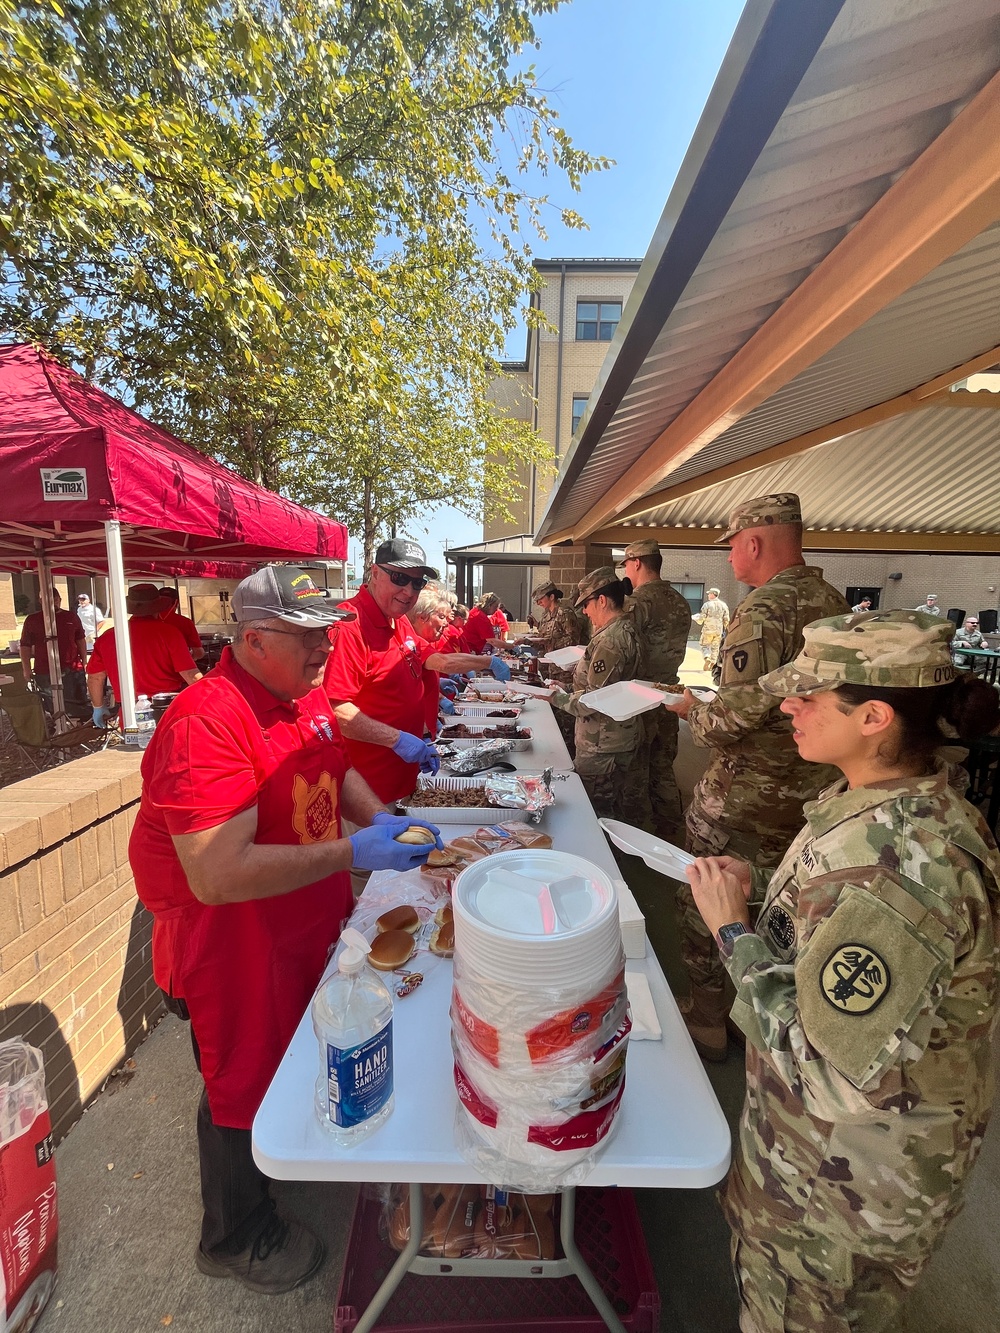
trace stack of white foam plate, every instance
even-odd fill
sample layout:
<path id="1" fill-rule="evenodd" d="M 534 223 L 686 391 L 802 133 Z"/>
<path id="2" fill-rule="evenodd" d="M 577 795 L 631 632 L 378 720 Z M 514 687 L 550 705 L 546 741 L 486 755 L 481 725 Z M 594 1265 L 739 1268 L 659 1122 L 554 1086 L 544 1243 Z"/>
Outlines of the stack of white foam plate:
<path id="1" fill-rule="evenodd" d="M 576 856 L 548 849 L 499 853 L 471 865 L 456 878 L 453 893 L 455 920 L 455 974 L 452 1013 L 457 1085 L 460 1097 L 458 1142 L 468 1160 L 489 1177 L 526 1190 L 546 1190 L 581 1182 L 589 1172 L 599 1146 L 612 1130 L 624 1082 L 627 1001 L 623 976 L 624 959 L 615 883 L 600 868 Z"/>

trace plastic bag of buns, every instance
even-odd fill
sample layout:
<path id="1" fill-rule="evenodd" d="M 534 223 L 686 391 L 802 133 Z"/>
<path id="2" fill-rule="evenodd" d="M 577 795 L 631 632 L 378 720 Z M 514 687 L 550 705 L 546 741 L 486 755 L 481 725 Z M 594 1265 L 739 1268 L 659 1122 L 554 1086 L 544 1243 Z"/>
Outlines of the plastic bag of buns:
<path id="1" fill-rule="evenodd" d="M 503 1191 L 493 1185 L 422 1185 L 423 1217 L 421 1253 L 430 1257 L 540 1260 L 561 1257 L 558 1239 L 558 1214 L 559 1198 L 557 1194 L 528 1195 Z M 409 1186 L 392 1186 L 384 1212 L 387 1239 L 394 1250 L 402 1251 L 410 1237 Z"/>
<path id="2" fill-rule="evenodd" d="M 499 852 L 532 849 L 549 849 L 552 845 L 552 837 L 532 826 L 523 823 L 511 822 L 478 827 L 474 834 L 456 838 L 448 843 L 447 847 L 462 856 L 465 861 L 470 863 Z"/>

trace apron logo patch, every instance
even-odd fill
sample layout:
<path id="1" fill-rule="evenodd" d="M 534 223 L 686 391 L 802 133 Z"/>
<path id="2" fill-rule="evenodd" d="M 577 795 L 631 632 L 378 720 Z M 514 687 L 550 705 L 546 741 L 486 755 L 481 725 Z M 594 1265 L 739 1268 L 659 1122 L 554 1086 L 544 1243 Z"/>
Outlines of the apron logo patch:
<path id="1" fill-rule="evenodd" d="M 309 845 L 337 837 L 337 790 L 335 781 L 329 773 L 323 771 L 313 785 L 299 773 L 295 775 L 292 788 L 293 809 L 292 816 L 292 826 L 302 845 Z"/>
<path id="2" fill-rule="evenodd" d="M 867 946 L 851 943 L 840 946 L 827 960 L 820 973 L 820 990 L 827 1002 L 839 1012 L 860 1017 L 874 1010 L 889 991 L 891 983 L 890 971 L 883 958 Z"/>
<path id="3" fill-rule="evenodd" d="M 748 661 L 748 655 L 745 650 L 739 649 L 734 652 L 732 656 L 732 662 L 736 671 L 741 672 L 746 668 Z"/>
<path id="4" fill-rule="evenodd" d="M 767 916 L 766 925 L 771 938 L 778 947 L 784 950 L 790 949 L 795 941 L 795 926 L 790 914 L 782 907 L 776 904 L 770 908 Z"/>

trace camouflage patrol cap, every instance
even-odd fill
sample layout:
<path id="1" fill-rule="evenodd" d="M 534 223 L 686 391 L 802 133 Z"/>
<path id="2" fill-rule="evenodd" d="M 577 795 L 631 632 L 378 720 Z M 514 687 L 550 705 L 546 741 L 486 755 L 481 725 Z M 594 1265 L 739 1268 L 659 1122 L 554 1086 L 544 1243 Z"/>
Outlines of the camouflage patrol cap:
<path id="1" fill-rule="evenodd" d="M 560 591 L 555 583 L 551 581 L 547 581 L 535 589 L 532 595 L 533 601 L 537 602 L 543 597 L 556 593 Z"/>
<path id="2" fill-rule="evenodd" d="M 616 570 L 623 571 L 625 561 L 653 555 L 659 553 L 659 545 L 654 539 L 639 539 L 629 544 L 625 549 L 622 559 L 616 563 Z"/>
<path id="3" fill-rule="evenodd" d="M 804 648 L 792 662 L 761 677 L 759 683 L 766 692 L 780 697 L 800 696 L 833 689 L 844 683 L 883 688 L 921 688 L 947 684 L 955 678 L 949 646 L 954 629 L 950 622 L 916 611 L 868 611 L 818 620 L 804 628 Z"/>
<path id="4" fill-rule="evenodd" d="M 575 600 L 575 606 L 579 607 L 591 597 L 599 593 L 608 587 L 620 581 L 614 568 L 610 565 L 600 567 L 585 576 L 578 584 L 578 595 Z"/>
<path id="5" fill-rule="evenodd" d="M 789 492 L 769 494 L 751 499 L 736 507 L 730 515 L 727 528 L 717 540 L 716 544 L 725 542 L 740 530 L 802 522 L 800 498 L 797 494 Z"/>

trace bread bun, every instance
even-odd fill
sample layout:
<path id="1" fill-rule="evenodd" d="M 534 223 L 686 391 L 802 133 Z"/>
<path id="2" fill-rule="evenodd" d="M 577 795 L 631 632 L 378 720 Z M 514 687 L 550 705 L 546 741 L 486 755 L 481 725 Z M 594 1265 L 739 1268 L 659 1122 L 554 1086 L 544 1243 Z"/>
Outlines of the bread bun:
<path id="1" fill-rule="evenodd" d="M 386 911 L 376 920 L 378 934 L 400 931 L 415 934 L 420 926 L 420 920 L 415 908 L 408 905 L 403 905 Z"/>
<path id="2" fill-rule="evenodd" d="M 450 957 L 454 955 L 455 941 L 455 927 L 453 918 L 440 921 L 435 927 L 430 937 L 429 946 L 431 952 L 444 957 Z"/>
<path id="3" fill-rule="evenodd" d="M 427 828 L 416 825 L 412 825 L 396 836 L 394 840 L 400 843 L 418 845 L 434 844 L 436 840 L 434 834 Z"/>
<path id="4" fill-rule="evenodd" d="M 462 860 L 461 852 L 447 846 L 442 849 L 435 848 L 430 852 L 425 865 L 433 868 L 437 868 L 456 865 Z"/>
<path id="5" fill-rule="evenodd" d="M 413 954 L 415 945 L 412 935 L 404 930 L 390 930 L 375 937 L 371 944 L 368 962 L 378 970 L 392 971 L 406 963 Z"/>

